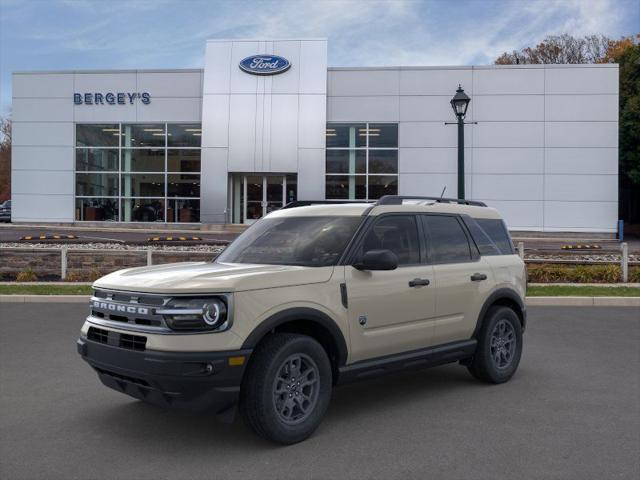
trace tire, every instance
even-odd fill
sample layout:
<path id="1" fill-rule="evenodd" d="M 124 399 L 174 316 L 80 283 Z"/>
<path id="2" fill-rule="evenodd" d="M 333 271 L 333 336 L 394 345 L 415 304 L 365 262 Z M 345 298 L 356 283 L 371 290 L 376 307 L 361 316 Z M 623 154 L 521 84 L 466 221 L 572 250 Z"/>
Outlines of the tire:
<path id="1" fill-rule="evenodd" d="M 513 376 L 517 369 L 520 361 L 523 345 L 521 323 L 516 313 L 508 307 L 500 306 L 494 306 L 488 310 L 477 338 L 478 343 L 476 352 L 469 366 L 467 367 L 472 376 L 484 382 L 498 384 L 506 382 Z"/>
<path id="2" fill-rule="evenodd" d="M 319 425 L 329 405 L 332 386 L 332 371 L 330 362 L 326 352 L 318 342 L 309 336 L 285 333 L 278 333 L 267 336 L 258 346 L 254 352 L 241 386 L 240 411 L 246 423 L 260 436 L 274 442 L 287 445 L 299 442 L 309 437 Z M 295 374 L 303 376 L 296 379 Z"/>

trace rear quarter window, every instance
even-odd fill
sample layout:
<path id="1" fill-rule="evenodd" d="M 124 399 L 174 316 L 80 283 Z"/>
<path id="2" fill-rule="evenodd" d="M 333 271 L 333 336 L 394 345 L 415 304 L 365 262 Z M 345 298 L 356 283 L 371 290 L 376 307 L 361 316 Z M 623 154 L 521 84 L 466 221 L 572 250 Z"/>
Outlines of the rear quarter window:
<path id="1" fill-rule="evenodd" d="M 491 247 L 484 246 L 485 253 L 479 243 L 487 244 L 482 238 L 482 236 L 476 239 L 476 235 L 472 230 L 472 234 L 480 250 L 482 255 L 494 255 L 499 254 L 506 255 L 510 255 L 514 253 L 513 244 L 505 224 L 503 220 L 499 219 L 486 219 L 476 218 L 478 219 L 473 219 L 486 235 L 497 249 L 498 253 Z"/>

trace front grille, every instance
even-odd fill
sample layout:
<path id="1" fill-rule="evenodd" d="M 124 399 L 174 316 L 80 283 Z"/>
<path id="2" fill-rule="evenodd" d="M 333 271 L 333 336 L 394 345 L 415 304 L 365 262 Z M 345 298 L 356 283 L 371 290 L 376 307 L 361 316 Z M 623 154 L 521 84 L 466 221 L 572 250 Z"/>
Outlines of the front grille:
<path id="1" fill-rule="evenodd" d="M 156 296 L 145 294 L 126 293 L 96 289 L 91 300 L 90 312 L 93 317 L 132 326 L 139 326 L 166 331 L 168 328 L 162 315 L 156 313 L 156 311 L 162 308 L 169 299 L 168 297 Z"/>
<path id="2" fill-rule="evenodd" d="M 141 351 L 145 351 L 147 338 L 148 337 L 136 335 L 123 334 L 94 327 L 90 327 L 87 334 L 87 339 L 98 343 L 111 345 L 130 350 Z"/>
<path id="3" fill-rule="evenodd" d="M 146 347 L 146 337 L 142 336 L 124 334 L 120 334 L 119 347 L 133 350 L 144 351 Z"/>
<path id="4" fill-rule="evenodd" d="M 108 342 L 108 338 L 109 332 L 106 330 L 93 327 L 90 327 L 88 331 L 87 338 L 90 340 L 100 343 L 107 344 Z"/>
<path id="5" fill-rule="evenodd" d="M 154 296 L 150 295 L 129 293 L 111 292 L 103 290 L 95 290 L 94 296 L 101 299 L 109 299 L 116 302 L 127 303 L 133 303 L 154 306 L 162 306 L 164 303 L 164 298 L 160 296 Z"/>

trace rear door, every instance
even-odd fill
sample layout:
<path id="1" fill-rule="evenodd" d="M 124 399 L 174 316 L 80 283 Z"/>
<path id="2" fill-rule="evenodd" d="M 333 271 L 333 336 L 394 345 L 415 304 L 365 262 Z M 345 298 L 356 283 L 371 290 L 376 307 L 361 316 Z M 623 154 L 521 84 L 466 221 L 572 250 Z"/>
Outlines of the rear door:
<path id="1" fill-rule="evenodd" d="M 436 305 L 436 318 L 434 322 L 434 344 L 442 344 L 470 338 L 475 327 L 479 311 L 493 283 L 491 268 L 480 256 L 461 219 L 455 215 L 433 215 L 421 215 L 426 238 L 429 258 L 434 270 Z"/>
<path id="2" fill-rule="evenodd" d="M 390 214 L 376 218 L 366 232 L 356 249 L 354 257 L 359 259 L 364 252 L 377 249 L 388 249 L 395 253 L 399 261 L 398 269 L 388 271 L 360 271 L 349 265 L 344 268 L 348 302 L 348 317 L 351 347 L 350 360 L 355 361 L 427 347 L 432 344 L 434 329 L 432 321 L 435 314 L 435 292 L 433 286 L 433 267 L 423 263 L 424 255 L 420 238 L 419 218 L 413 214 Z"/>

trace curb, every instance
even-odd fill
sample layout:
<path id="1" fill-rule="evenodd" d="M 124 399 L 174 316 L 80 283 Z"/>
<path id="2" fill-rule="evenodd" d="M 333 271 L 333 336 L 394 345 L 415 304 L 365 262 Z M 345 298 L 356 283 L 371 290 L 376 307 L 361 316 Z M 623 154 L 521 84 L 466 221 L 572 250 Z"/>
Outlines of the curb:
<path id="1" fill-rule="evenodd" d="M 60 224 L 38 223 L 40 224 L 26 223 L 16 223 L 0 224 L 0 229 L 10 230 L 29 229 L 33 229 L 38 231 L 47 230 L 66 231 L 93 232 L 97 231 L 125 233 L 163 233 L 174 234 L 178 233 L 191 234 L 198 232 L 202 234 L 238 234 L 243 232 L 248 227 L 241 224 L 194 224 L 194 228 L 180 228 L 176 229 L 157 227 L 154 228 L 146 225 L 138 228 L 133 227 L 119 226 L 92 226 L 88 225 Z"/>
<path id="2" fill-rule="evenodd" d="M 89 295 L 0 295 L 0 303 L 81 303 L 88 304 L 90 297 Z"/>
<path id="3" fill-rule="evenodd" d="M 611 306 L 634 307 L 640 307 L 640 297 L 615 297 L 599 296 L 595 297 L 575 296 L 568 296 L 548 297 L 541 296 L 537 297 L 526 297 L 526 302 L 527 306 Z"/>
<path id="4" fill-rule="evenodd" d="M 568 296 L 560 297 L 526 297 L 526 302 L 527 306 L 610 306 L 633 307 L 640 307 L 640 297 L 608 297 L 604 296 L 596 297 Z M 0 295 L 0 303 L 86 303 L 90 300 L 90 295 Z"/>
<path id="5" fill-rule="evenodd" d="M 630 283 L 632 282 L 625 283 L 621 282 L 617 283 L 558 283 L 560 282 L 552 283 L 535 283 L 531 282 L 527 284 L 530 287 L 544 287 L 548 286 L 569 287 L 597 287 L 612 288 L 629 287 L 636 288 L 640 287 L 640 283 Z"/>
<path id="6" fill-rule="evenodd" d="M 0 281 L 0 286 L 10 285 L 13 286 L 31 286 L 35 285 L 40 286 L 44 285 L 47 286 L 90 286 L 95 282 L 87 282 L 47 281 L 20 282 L 14 281 Z"/>

